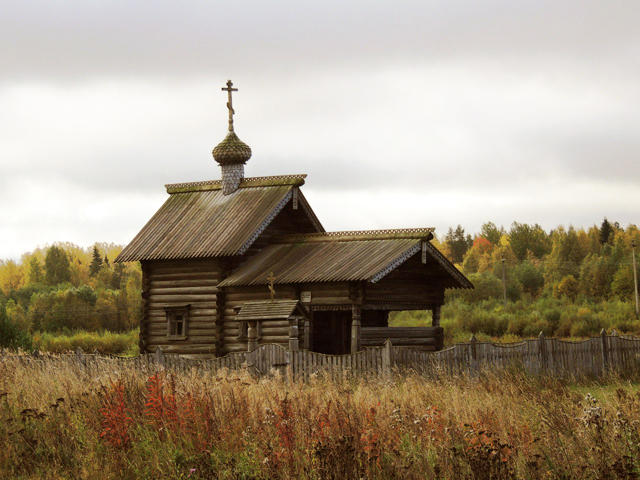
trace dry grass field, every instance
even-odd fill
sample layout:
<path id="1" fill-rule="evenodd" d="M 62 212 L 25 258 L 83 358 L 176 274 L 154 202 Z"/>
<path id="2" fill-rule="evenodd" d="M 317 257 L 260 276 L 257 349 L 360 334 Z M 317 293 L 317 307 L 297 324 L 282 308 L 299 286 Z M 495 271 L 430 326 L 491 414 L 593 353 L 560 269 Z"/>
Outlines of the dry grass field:
<path id="1" fill-rule="evenodd" d="M 290 382 L 277 377 L 256 380 L 245 373 L 228 372 L 215 375 L 193 372 L 187 376 L 137 371 L 124 367 L 89 373 L 77 364 L 48 362 L 30 366 L 10 357 L 0 357 L 0 478 L 66 479 L 203 478 L 299 478 L 322 479 L 328 478 L 565 479 L 590 479 L 637 478 L 640 470 L 640 393 L 635 383 L 614 378 L 602 383 L 586 381 L 574 382 L 528 377 L 514 372 L 488 377 L 429 380 L 415 376 L 380 379 L 356 379 L 336 384 L 316 377 L 307 383 Z"/>

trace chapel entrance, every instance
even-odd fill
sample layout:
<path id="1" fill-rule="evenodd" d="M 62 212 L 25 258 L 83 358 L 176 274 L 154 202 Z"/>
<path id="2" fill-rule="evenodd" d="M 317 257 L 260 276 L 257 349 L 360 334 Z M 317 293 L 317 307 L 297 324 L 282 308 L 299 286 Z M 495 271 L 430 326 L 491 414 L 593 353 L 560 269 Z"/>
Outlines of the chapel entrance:
<path id="1" fill-rule="evenodd" d="M 313 312 L 313 351 L 326 354 L 346 354 L 350 353 L 351 343 L 351 330 L 352 314 L 350 310 L 347 311 L 317 311 Z"/>

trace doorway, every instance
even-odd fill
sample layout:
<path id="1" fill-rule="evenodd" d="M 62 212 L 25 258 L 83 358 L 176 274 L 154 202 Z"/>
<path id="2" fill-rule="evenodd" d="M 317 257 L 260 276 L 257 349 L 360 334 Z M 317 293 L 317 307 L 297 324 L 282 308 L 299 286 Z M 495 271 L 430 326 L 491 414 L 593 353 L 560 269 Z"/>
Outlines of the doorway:
<path id="1" fill-rule="evenodd" d="M 352 316 L 351 311 L 313 311 L 313 351 L 326 354 L 345 354 L 350 353 L 351 343 L 351 326 Z"/>

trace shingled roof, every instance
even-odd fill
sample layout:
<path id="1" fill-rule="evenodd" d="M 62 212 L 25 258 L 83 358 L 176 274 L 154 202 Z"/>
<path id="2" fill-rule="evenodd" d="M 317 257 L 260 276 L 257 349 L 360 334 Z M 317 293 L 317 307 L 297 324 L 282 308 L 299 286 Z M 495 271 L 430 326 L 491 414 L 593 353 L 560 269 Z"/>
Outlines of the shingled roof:
<path id="1" fill-rule="evenodd" d="M 291 199 L 295 189 L 304 184 L 305 175 L 244 178 L 235 192 L 229 195 L 223 195 L 221 180 L 165 185 L 170 196 L 162 206 L 118 257 L 115 261 L 129 261 L 186 258 L 205 258 L 243 254 Z M 322 226 L 298 189 L 298 202 L 319 231 L 323 231 Z"/>
<path id="2" fill-rule="evenodd" d="M 339 281 L 365 281 L 376 282 L 392 271 L 421 250 L 423 242 L 429 255 L 444 268 L 451 278 L 450 287 L 472 288 L 470 282 L 443 256 L 428 242 L 432 237 L 432 229 L 400 229 L 399 230 L 332 232 L 284 236 L 276 243 L 268 246 L 249 261 L 242 265 L 228 277 L 220 283 L 220 287 L 229 286 L 260 285 L 265 284 L 270 273 L 274 274 L 277 283 L 282 284 Z"/>
<path id="3" fill-rule="evenodd" d="M 301 308 L 298 300 L 277 300 L 250 301 L 243 304 L 235 319 L 239 321 L 256 320 L 264 320 L 287 319 L 294 314 L 296 310 Z"/>

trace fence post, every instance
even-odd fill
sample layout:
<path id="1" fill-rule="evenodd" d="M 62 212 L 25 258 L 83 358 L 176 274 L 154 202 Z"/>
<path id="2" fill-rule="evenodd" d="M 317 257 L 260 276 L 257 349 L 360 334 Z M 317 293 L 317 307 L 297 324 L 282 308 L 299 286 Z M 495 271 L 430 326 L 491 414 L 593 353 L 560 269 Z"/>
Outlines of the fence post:
<path id="1" fill-rule="evenodd" d="M 392 343 L 390 339 L 387 339 L 384 344 L 382 352 L 382 368 L 384 376 L 389 376 L 391 372 L 392 362 Z"/>
<path id="2" fill-rule="evenodd" d="M 540 362 L 540 373 L 546 373 L 548 369 L 548 351 L 545 337 L 543 331 L 540 331 L 538 338 L 538 346 Z"/>
<path id="3" fill-rule="evenodd" d="M 473 334 L 470 339 L 470 346 L 471 368 L 471 373 L 472 375 L 476 373 L 477 373 L 478 366 L 477 359 L 477 340 L 475 336 L 475 334 Z"/>
<path id="4" fill-rule="evenodd" d="M 162 349 L 158 346 L 156 349 L 154 356 L 155 358 L 155 363 L 158 365 L 163 365 L 164 363 L 164 359 Z"/>
<path id="5" fill-rule="evenodd" d="M 602 373 L 604 374 L 608 371 L 610 364 L 609 353 L 609 348 L 607 336 L 605 329 L 603 328 L 600 333 L 601 340 L 602 354 L 602 369 L 603 369 Z"/>

